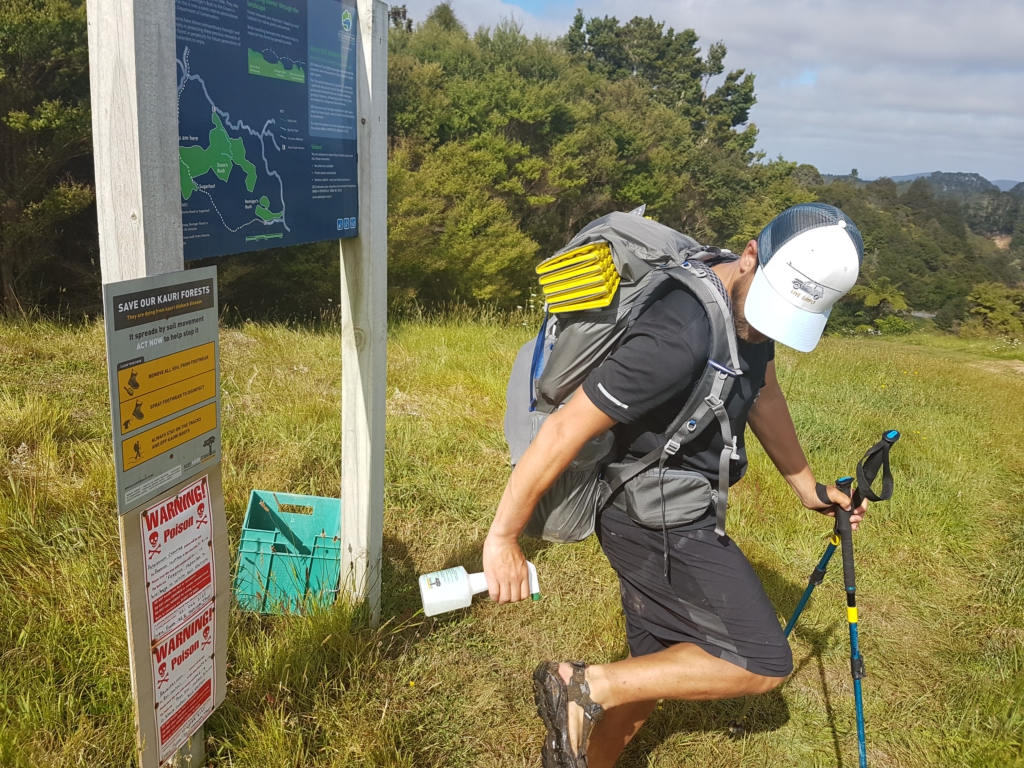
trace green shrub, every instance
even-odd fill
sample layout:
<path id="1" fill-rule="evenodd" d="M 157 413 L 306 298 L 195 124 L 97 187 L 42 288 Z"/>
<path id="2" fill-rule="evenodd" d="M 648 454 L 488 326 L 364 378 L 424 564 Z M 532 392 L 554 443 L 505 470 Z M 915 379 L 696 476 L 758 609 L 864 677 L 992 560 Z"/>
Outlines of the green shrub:
<path id="1" fill-rule="evenodd" d="M 996 335 L 1018 337 L 1024 334 L 1024 290 L 1011 288 L 998 283 L 983 283 L 975 285 L 968 299 L 972 306 L 969 313 L 980 317 L 985 330 Z"/>
<path id="2" fill-rule="evenodd" d="M 913 332 L 915 328 L 914 324 L 896 315 L 891 315 L 879 318 L 873 321 L 875 328 L 884 335 L 904 335 Z"/>

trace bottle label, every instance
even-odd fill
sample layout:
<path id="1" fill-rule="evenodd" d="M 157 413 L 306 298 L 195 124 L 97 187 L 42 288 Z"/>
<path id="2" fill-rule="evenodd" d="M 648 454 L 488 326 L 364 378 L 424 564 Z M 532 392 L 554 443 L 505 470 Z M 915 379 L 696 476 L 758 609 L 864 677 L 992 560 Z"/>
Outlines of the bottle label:
<path id="1" fill-rule="evenodd" d="M 457 567 L 431 573 L 426 575 L 425 578 L 428 589 L 440 588 L 444 585 L 450 585 L 458 583 L 460 575 L 460 569 Z"/>

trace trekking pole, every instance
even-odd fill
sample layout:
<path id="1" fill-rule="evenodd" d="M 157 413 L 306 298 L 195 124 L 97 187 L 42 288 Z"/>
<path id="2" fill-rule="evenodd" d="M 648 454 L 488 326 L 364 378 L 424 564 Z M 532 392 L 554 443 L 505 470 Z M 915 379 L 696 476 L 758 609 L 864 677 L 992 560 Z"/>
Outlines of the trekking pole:
<path id="1" fill-rule="evenodd" d="M 837 507 L 835 529 L 841 540 L 845 589 L 847 596 L 847 617 L 849 628 L 851 652 L 851 672 L 854 690 L 860 768 L 867 768 L 866 743 L 861 679 L 865 676 L 864 662 L 859 650 L 858 622 L 851 516 L 865 498 L 874 501 L 884 501 L 890 498 L 893 490 L 893 482 L 889 465 L 889 452 L 900 436 L 898 431 L 890 430 L 882 434 L 882 440 L 869 449 L 857 467 L 857 489 L 851 493 L 853 478 L 846 477 L 837 481 L 837 488 L 851 498 L 850 512 Z M 871 488 L 880 467 L 883 471 L 882 489 L 878 495 Z"/>
<path id="2" fill-rule="evenodd" d="M 808 584 L 786 626 L 784 632 L 787 639 L 790 635 L 816 586 L 823 582 L 827 566 L 841 541 L 840 536 L 834 532 L 819 562 L 809 577 Z M 852 478 L 842 478 L 837 481 L 837 487 L 845 480 L 852 480 Z"/>
<path id="3" fill-rule="evenodd" d="M 865 675 L 864 663 L 859 651 L 858 622 L 852 532 L 850 519 L 853 511 L 860 503 L 859 493 L 851 493 L 852 477 L 839 478 L 836 484 L 838 490 L 851 497 L 850 512 L 837 507 L 835 529 L 838 533 L 841 542 L 844 580 L 846 595 L 851 654 L 851 670 L 854 692 L 860 768 L 867 768 L 866 743 L 861 680 Z"/>
<path id="4" fill-rule="evenodd" d="M 871 501 L 886 501 L 892 496 L 893 482 L 889 461 L 889 452 L 901 434 L 896 430 L 887 430 L 880 441 L 869 449 L 858 464 L 856 471 L 857 489 L 851 493 L 854 478 L 849 476 L 837 479 L 836 488 L 851 498 L 850 512 L 837 508 L 833 534 L 819 562 L 809 577 L 808 584 L 786 626 L 784 632 L 789 637 L 816 586 L 822 582 L 828 565 L 836 549 L 843 546 L 844 578 L 847 594 L 847 615 L 851 639 L 851 671 L 853 676 L 857 719 L 860 768 L 866 768 L 866 743 L 864 727 L 862 695 L 860 680 L 865 676 L 863 659 L 860 655 L 855 594 L 855 581 L 850 516 L 865 498 Z M 754 700 L 749 696 L 739 717 L 728 727 L 733 736 L 743 735 L 745 729 L 745 721 Z M 883 474 L 881 491 L 877 494 L 871 489 L 880 468 Z"/>

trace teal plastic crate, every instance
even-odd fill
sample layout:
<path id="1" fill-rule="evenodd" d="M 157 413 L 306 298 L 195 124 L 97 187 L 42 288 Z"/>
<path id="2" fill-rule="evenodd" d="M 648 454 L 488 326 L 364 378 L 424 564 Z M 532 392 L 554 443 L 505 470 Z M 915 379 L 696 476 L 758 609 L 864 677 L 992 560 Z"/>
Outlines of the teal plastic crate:
<path id="1" fill-rule="evenodd" d="M 341 552 L 341 499 L 252 490 L 244 522 L 233 590 L 240 606 L 245 609 L 266 613 L 298 612 L 311 604 L 329 605 L 336 599 L 339 585 Z"/>

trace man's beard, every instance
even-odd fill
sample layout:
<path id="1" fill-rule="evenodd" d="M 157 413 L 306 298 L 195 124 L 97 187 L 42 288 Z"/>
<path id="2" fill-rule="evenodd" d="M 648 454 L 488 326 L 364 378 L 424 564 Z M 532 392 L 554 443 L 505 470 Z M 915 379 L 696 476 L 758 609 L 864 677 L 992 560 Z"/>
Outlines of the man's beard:
<path id="1" fill-rule="evenodd" d="M 748 280 L 734 282 L 730 292 L 730 296 L 733 319 L 737 337 L 744 341 L 755 344 L 767 341 L 768 337 L 752 327 L 746 319 L 743 309 L 749 288 L 753 281 L 753 271 Z"/>

